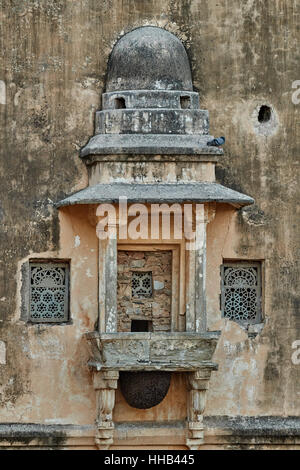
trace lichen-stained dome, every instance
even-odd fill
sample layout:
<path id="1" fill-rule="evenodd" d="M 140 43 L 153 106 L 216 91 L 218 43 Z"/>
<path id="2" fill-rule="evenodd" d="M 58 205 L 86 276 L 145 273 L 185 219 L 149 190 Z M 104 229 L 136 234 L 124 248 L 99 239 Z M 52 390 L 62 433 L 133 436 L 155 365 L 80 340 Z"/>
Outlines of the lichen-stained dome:
<path id="1" fill-rule="evenodd" d="M 209 114 L 207 110 L 200 109 L 199 94 L 193 91 L 191 71 L 188 56 L 182 43 L 175 35 L 159 27 L 145 26 L 136 29 L 120 38 L 114 47 L 108 62 L 106 85 L 106 91 L 102 96 L 102 110 L 96 111 L 95 134 L 81 150 L 81 156 L 89 164 L 91 160 L 97 159 L 97 155 L 110 154 L 175 154 L 204 154 L 208 153 L 207 142 L 213 138 L 209 133 Z M 222 155 L 223 150 L 213 147 L 208 154 Z"/>
<path id="2" fill-rule="evenodd" d="M 106 92 L 126 90 L 180 90 L 193 91 L 191 72 L 188 57 L 184 47 L 180 40 L 173 34 L 163 29 L 156 27 L 148 26 L 136 29 L 124 35 L 116 44 L 111 54 L 108 65 Z"/>

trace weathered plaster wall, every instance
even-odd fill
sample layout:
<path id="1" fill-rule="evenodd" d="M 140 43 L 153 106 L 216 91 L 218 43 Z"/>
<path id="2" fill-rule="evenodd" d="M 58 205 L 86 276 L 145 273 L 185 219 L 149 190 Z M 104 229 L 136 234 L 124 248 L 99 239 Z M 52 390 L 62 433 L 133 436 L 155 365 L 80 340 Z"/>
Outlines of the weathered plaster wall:
<path id="1" fill-rule="evenodd" d="M 299 281 L 298 223 L 299 213 L 299 105 L 292 103 L 292 83 L 299 78 L 299 50 L 298 46 L 299 4 L 296 0 L 248 0 L 243 2 L 228 0 L 222 2 L 202 0 L 167 1 L 111 0 L 100 2 L 92 0 L 25 0 L 0 1 L 1 46 L 0 67 L 0 140 L 1 230 L 0 339 L 6 346 L 0 362 L 1 422 L 60 422 L 89 424 L 93 422 L 95 410 L 94 395 L 86 366 L 87 354 L 82 338 L 84 332 L 93 329 L 96 316 L 95 278 L 96 262 L 92 255 L 86 259 L 89 248 L 96 250 L 91 232 L 84 224 L 84 215 L 74 215 L 68 229 L 65 223 L 70 214 L 64 208 L 61 219 L 63 237 L 59 239 L 59 216 L 52 203 L 87 185 L 87 170 L 78 157 L 78 151 L 93 133 L 95 111 L 100 108 L 100 97 L 104 87 L 107 61 L 113 45 L 124 32 L 145 24 L 157 25 L 177 34 L 187 48 L 191 62 L 195 89 L 199 91 L 201 107 L 210 110 L 211 133 L 226 136 L 225 154 L 217 170 L 218 181 L 256 198 L 256 205 L 233 215 L 228 208 L 224 214 L 218 213 L 208 229 L 209 238 L 208 267 L 214 267 L 208 280 L 210 325 L 220 325 L 217 292 L 219 288 L 218 271 L 222 258 L 265 259 L 265 312 L 267 323 L 262 333 L 254 340 L 249 340 L 241 329 L 230 321 L 225 324 L 215 359 L 221 365 L 211 382 L 207 413 L 227 415 L 299 415 L 299 365 L 291 364 L 292 342 L 300 338 L 298 285 Z M 63 327 L 29 327 L 20 320 L 20 266 L 29 256 L 72 257 L 71 277 L 76 294 L 71 305 L 73 324 Z M 271 129 L 263 129 L 257 123 L 258 107 L 267 103 L 275 110 Z M 86 248 L 80 256 L 75 238 L 76 234 Z M 214 248 L 216 233 L 223 244 Z"/>
<path id="2" fill-rule="evenodd" d="M 89 207 L 82 206 L 77 208 L 65 209 L 60 213 L 61 235 L 59 248 L 55 251 L 35 252 L 30 253 L 30 257 L 55 258 L 70 259 L 70 289 L 74 293 L 70 298 L 71 323 L 66 325 L 49 325 L 27 324 L 20 320 L 20 306 L 21 298 L 17 296 L 18 309 L 14 312 L 11 320 L 12 330 L 8 329 L 9 339 L 6 343 L 7 353 L 6 364 L 1 365 L 1 422 L 25 422 L 51 424 L 83 424 L 94 423 L 96 408 L 91 376 L 87 367 L 89 354 L 83 334 L 94 329 L 98 309 L 96 296 L 98 281 L 97 263 L 98 245 L 94 227 L 90 224 L 88 215 Z M 21 271 L 16 276 L 19 293 L 22 280 Z M 29 255 L 18 262 L 19 269 L 29 257 Z"/>

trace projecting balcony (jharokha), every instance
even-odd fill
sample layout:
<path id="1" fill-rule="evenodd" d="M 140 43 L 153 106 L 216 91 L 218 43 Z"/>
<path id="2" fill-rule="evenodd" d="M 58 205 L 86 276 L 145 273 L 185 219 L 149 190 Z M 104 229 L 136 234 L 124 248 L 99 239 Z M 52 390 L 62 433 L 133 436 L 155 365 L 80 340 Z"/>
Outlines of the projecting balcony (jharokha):
<path id="1" fill-rule="evenodd" d="M 157 332 L 133 332 L 105 333 L 91 332 L 86 335 L 88 341 L 90 345 L 92 354 L 89 364 L 90 367 L 98 371 L 116 370 L 121 371 L 153 371 L 158 370 L 184 372 L 190 372 L 198 370 L 202 368 L 216 370 L 217 366 L 212 360 L 219 336 L 219 332 L 194 333 L 192 332 L 169 332 L 165 333 Z"/>
<path id="2" fill-rule="evenodd" d="M 119 381 L 121 391 L 130 406 L 141 409 L 151 408 L 161 402 L 168 392 L 172 373 L 186 375 L 187 416 L 186 445 L 194 450 L 204 443 L 203 417 L 206 393 L 212 371 L 217 369 L 213 356 L 220 333 L 208 331 L 206 313 L 206 249 L 207 225 L 214 220 L 218 204 L 239 208 L 254 202 L 252 198 L 217 183 L 215 177 L 215 165 L 224 150 L 208 144 L 211 140 L 208 111 L 200 109 L 198 92 L 193 91 L 192 77 L 187 54 L 181 41 L 166 30 L 154 27 L 143 27 L 126 34 L 116 44 L 109 59 L 106 88 L 103 98 L 103 109 L 96 114 L 95 134 L 81 151 L 81 158 L 86 162 L 90 186 L 58 202 L 57 206 L 89 205 L 89 220 L 98 236 L 98 313 L 97 330 L 85 335 L 91 350 L 89 366 L 92 371 L 98 406 L 96 442 L 99 449 L 107 449 L 114 443 L 114 420 L 115 393 Z M 143 236 L 133 236 L 126 229 L 138 212 L 143 215 Z M 114 215 L 108 224 L 107 232 L 100 223 L 109 209 Z M 162 234 L 167 225 L 167 235 Z M 148 218 L 149 211 L 154 220 Z"/>
<path id="3" fill-rule="evenodd" d="M 203 442 L 204 438 L 203 415 L 205 407 L 207 389 L 212 371 L 217 369 L 217 365 L 212 360 L 219 336 L 219 332 L 121 332 L 109 333 L 91 332 L 86 335 L 91 351 L 91 357 L 89 365 L 93 372 L 94 387 L 97 393 L 98 411 L 96 443 L 99 449 L 109 449 L 114 441 L 114 429 L 113 412 L 115 404 L 115 392 L 119 383 L 123 394 L 128 404 L 136 408 L 150 408 L 161 402 L 168 392 L 172 373 L 185 373 L 187 386 L 187 416 L 186 445 L 191 449 L 197 449 Z"/>
<path id="4" fill-rule="evenodd" d="M 206 393 L 212 371 L 217 370 L 217 364 L 212 360 L 220 333 L 208 331 L 206 317 L 206 293 L 205 289 L 206 269 L 206 226 L 213 217 L 214 209 L 198 203 L 193 219 L 193 226 L 195 230 L 195 243 L 192 250 L 187 250 L 185 241 L 172 239 L 162 243 L 151 239 L 138 243 L 134 240 L 122 240 L 117 237 L 99 238 L 99 314 L 97 331 L 87 333 L 86 337 L 91 351 L 89 366 L 93 373 L 94 387 L 98 397 L 97 444 L 100 449 L 107 449 L 113 444 L 114 434 L 113 414 L 115 399 L 115 392 L 119 384 L 122 393 L 128 404 L 134 408 L 146 409 L 158 405 L 167 394 L 172 374 L 185 373 L 187 388 L 187 426 L 186 443 L 189 448 L 196 448 L 203 443 L 203 417 Z M 112 233 L 118 234 L 117 226 Z"/>

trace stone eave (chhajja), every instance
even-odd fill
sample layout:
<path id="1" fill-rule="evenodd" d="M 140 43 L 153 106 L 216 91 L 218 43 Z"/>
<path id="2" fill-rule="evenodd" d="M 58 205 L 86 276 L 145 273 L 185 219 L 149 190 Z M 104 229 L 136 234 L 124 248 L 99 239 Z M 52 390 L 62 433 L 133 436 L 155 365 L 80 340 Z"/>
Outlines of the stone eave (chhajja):
<path id="1" fill-rule="evenodd" d="M 166 155 L 170 154 L 203 155 L 223 155 L 223 149 L 218 147 L 207 146 L 207 142 L 213 139 L 213 136 L 206 134 L 184 134 L 135 134 L 97 134 L 90 139 L 86 146 L 82 148 L 80 154 L 81 158 L 88 157 L 89 155 L 106 154 L 162 154 Z"/>
<path id="2" fill-rule="evenodd" d="M 158 203 L 165 202 L 172 203 L 195 202 L 201 203 L 210 202 L 227 203 L 239 207 L 249 205 L 254 203 L 254 199 L 248 196 L 214 182 L 173 183 L 131 183 L 116 182 L 107 184 L 100 183 L 82 190 L 58 202 L 55 207 L 60 207 L 81 204 L 114 203 L 118 203 L 120 197 L 126 198 L 128 203 L 134 203 L 138 202 L 147 203 Z"/>

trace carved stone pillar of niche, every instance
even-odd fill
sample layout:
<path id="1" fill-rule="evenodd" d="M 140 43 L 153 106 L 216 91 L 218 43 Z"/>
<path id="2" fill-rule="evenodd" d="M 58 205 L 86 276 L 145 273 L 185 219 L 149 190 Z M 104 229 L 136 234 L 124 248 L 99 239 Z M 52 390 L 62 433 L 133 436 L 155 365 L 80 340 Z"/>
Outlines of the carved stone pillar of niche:
<path id="1" fill-rule="evenodd" d="M 99 331 L 103 333 L 113 333 L 117 331 L 117 229 L 115 216 L 112 216 L 107 223 L 108 230 L 105 232 L 102 225 L 98 224 L 97 229 L 97 233 L 99 240 Z M 104 203 L 102 211 L 104 211 L 106 206 Z M 99 214 L 96 215 L 103 215 L 103 213 Z"/>
<path id="2" fill-rule="evenodd" d="M 96 424 L 97 428 L 95 438 L 96 445 L 99 450 L 108 450 L 113 443 L 114 435 L 114 430 L 113 413 L 115 402 L 115 393 L 117 386 L 119 375 L 119 371 L 101 371 L 94 373 L 93 381 L 97 396 L 97 417 Z"/>
<path id="3" fill-rule="evenodd" d="M 202 333 L 207 331 L 206 302 L 206 258 L 207 242 L 206 238 L 207 224 L 212 221 L 215 215 L 215 204 L 203 205 L 205 204 L 196 204 L 194 210 L 194 215 L 185 212 L 185 220 L 186 224 L 185 231 L 189 239 L 194 241 L 188 243 L 187 287 L 186 296 L 186 331 L 194 331 Z"/>
<path id="4" fill-rule="evenodd" d="M 196 204 L 196 208 L 195 221 L 196 225 L 195 230 L 196 234 L 195 253 L 195 331 L 200 332 L 206 332 L 207 330 L 206 292 L 206 266 L 207 244 L 207 225 L 214 219 L 216 211 L 216 203 L 212 203 L 206 206 L 203 204 Z"/>
<path id="5" fill-rule="evenodd" d="M 211 369 L 201 369 L 193 373 L 189 373 L 187 378 L 188 386 L 187 416 L 188 420 L 187 425 L 187 434 L 186 445 L 192 450 L 197 450 L 199 446 L 204 443 L 204 437 L 203 414 L 205 409 L 206 399 L 206 394 L 208 387 L 211 374 Z"/>

